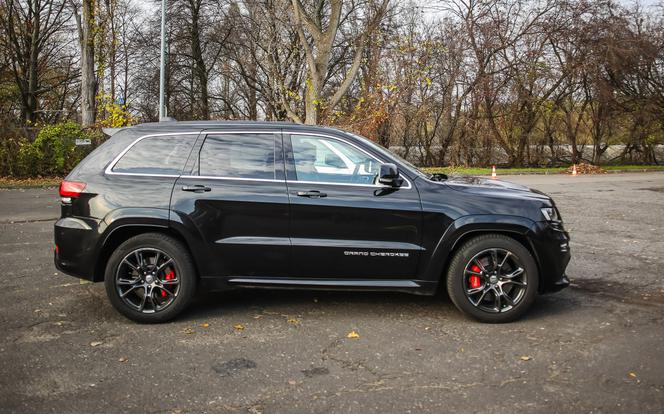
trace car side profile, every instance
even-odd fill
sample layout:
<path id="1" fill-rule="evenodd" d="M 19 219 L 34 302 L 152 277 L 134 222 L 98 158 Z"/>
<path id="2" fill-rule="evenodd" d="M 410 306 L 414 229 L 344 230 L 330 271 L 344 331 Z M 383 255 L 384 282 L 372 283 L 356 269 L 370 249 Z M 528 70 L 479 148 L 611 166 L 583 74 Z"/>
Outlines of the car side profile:
<path id="1" fill-rule="evenodd" d="M 426 174 L 372 141 L 337 129 L 277 122 L 181 122 L 173 121 L 138 125 L 118 131 L 83 160 L 60 185 L 61 217 L 55 224 L 55 266 L 65 273 L 95 282 L 104 282 L 110 302 L 121 314 L 137 322 L 152 323 L 168 321 L 182 312 L 199 289 L 280 288 L 393 291 L 432 296 L 439 287 L 445 288 L 454 304 L 464 313 L 482 322 L 509 322 L 523 315 L 539 293 L 556 291 L 570 284 L 564 272 L 570 259 L 569 238 L 553 200 L 541 192 L 499 180 Z"/>

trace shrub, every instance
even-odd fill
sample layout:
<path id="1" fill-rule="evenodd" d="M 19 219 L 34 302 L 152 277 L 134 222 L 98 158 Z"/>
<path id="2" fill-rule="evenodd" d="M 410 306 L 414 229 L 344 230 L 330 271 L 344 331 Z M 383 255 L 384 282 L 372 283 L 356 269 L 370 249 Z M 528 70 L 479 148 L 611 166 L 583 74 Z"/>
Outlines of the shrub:
<path id="1" fill-rule="evenodd" d="M 92 134 L 84 130 L 76 123 L 72 121 L 67 121 L 60 123 L 46 126 L 40 130 L 35 140 L 31 144 L 26 140 L 19 140 L 18 145 L 16 167 L 9 174 L 23 177 L 46 176 L 59 176 L 67 174 L 78 162 L 90 152 L 93 146 L 76 146 L 76 139 L 95 139 Z"/>

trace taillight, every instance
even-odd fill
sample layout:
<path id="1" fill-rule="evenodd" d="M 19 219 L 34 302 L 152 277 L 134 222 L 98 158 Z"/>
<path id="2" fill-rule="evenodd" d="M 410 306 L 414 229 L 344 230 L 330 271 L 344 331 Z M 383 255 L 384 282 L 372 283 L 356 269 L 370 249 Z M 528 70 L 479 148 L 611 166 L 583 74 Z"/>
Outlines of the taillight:
<path id="1" fill-rule="evenodd" d="M 59 193 L 61 197 L 78 197 L 82 193 L 86 186 L 86 184 L 81 182 L 69 181 L 62 181 L 59 189 Z"/>

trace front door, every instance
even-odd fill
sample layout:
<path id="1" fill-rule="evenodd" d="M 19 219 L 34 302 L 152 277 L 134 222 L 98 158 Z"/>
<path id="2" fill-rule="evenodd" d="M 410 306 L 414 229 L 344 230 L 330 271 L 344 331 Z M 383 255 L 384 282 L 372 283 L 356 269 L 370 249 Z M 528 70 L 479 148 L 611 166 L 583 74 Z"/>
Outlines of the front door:
<path id="1" fill-rule="evenodd" d="M 421 246 L 421 206 L 417 189 L 407 180 L 401 188 L 390 188 L 377 184 L 377 174 L 382 161 L 376 156 L 342 138 L 324 135 L 291 133 L 284 136 L 287 165 L 287 182 L 291 213 L 290 231 L 293 256 L 291 270 L 292 277 L 315 278 L 368 279 L 411 279 L 415 277 Z"/>
<path id="2" fill-rule="evenodd" d="M 284 166 L 281 145 L 281 135 L 279 131 L 255 132 L 222 132 L 204 132 L 204 141 L 194 149 L 199 151 L 190 175 L 181 176 L 176 182 L 172 197 L 172 208 L 187 229 L 195 229 L 197 238 L 202 240 L 205 258 L 200 265 L 202 277 L 245 276 L 286 276 L 289 270 L 290 248 L 288 231 L 289 219 L 289 206 L 284 175 Z"/>

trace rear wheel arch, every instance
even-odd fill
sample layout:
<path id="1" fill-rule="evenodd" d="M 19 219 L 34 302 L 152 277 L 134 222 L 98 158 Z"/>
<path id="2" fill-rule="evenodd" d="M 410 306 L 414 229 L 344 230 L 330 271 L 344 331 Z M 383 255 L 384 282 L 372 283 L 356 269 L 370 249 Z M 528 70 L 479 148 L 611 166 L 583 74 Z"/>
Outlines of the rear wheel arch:
<path id="1" fill-rule="evenodd" d="M 103 281 L 106 267 L 109 259 L 115 250 L 123 243 L 131 238 L 141 234 L 152 233 L 157 233 L 169 236 L 181 242 L 186 248 L 189 255 L 194 257 L 188 242 L 182 235 L 173 228 L 163 225 L 141 223 L 143 224 L 126 224 L 116 227 L 109 232 L 104 238 L 98 254 L 94 269 L 94 281 L 99 282 Z M 196 261 L 194 259 L 194 265 L 196 269 L 196 275 L 200 274 Z"/>

